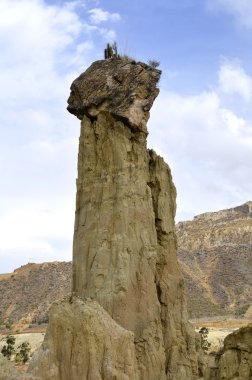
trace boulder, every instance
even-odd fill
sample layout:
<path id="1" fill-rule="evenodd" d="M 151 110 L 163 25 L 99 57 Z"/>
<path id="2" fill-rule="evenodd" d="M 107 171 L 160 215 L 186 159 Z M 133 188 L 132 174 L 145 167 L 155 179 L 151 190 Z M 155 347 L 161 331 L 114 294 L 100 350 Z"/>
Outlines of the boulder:
<path id="1" fill-rule="evenodd" d="M 252 324 L 247 325 L 249 326 L 243 327 L 229 335 L 224 339 L 224 346 L 216 356 L 215 364 L 209 374 L 208 379 L 221 380 L 252 380 Z"/>
<path id="2" fill-rule="evenodd" d="M 46 335 L 43 344 L 30 363 L 29 371 L 40 379 L 45 380 L 110 380 L 114 379 L 121 380 L 137 380 L 134 340 L 134 334 L 118 325 L 109 315 L 97 302 L 90 299 L 83 301 L 76 297 L 72 296 L 64 299 L 53 304 L 50 311 L 50 321 Z"/>
<path id="3" fill-rule="evenodd" d="M 71 95 L 68 100 L 68 111 L 72 113 L 82 120 L 84 115 L 92 118 L 97 116 L 100 112 L 104 110 L 117 118 L 122 120 L 132 128 L 143 131 L 147 133 L 146 124 L 149 118 L 149 112 L 154 100 L 160 91 L 156 86 L 162 71 L 153 68 L 141 62 L 136 62 L 132 60 L 110 59 L 95 62 L 71 84 Z"/>

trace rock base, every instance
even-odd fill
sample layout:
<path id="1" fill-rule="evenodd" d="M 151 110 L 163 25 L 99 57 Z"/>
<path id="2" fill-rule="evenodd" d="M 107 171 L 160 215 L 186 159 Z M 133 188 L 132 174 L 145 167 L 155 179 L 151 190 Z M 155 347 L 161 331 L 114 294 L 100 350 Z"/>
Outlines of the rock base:
<path id="1" fill-rule="evenodd" d="M 29 369 L 30 373 L 42 380 L 138 380 L 135 357 L 134 334 L 126 330 L 117 324 L 97 302 L 90 299 L 83 301 L 76 297 L 69 297 L 53 304 L 50 313 L 50 320 L 44 342 L 39 350 L 32 360 Z"/>

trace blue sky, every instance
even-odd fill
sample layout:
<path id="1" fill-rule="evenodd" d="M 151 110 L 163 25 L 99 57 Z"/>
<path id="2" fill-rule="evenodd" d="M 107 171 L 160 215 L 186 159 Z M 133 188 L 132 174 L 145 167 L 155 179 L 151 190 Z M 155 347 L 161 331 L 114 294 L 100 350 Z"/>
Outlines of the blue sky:
<path id="1" fill-rule="evenodd" d="M 88 0 L 65 1 L 49 0 L 0 0 L 0 99 L 0 182 L 0 272 L 6 272 L 28 262 L 37 262 L 71 259 L 75 201 L 75 185 L 79 128 L 79 121 L 65 110 L 71 82 L 95 60 L 103 58 L 103 50 L 106 42 L 117 40 L 120 51 L 145 62 L 153 58 L 160 61 L 163 74 L 160 83 L 160 94 L 153 107 L 148 125 L 149 131 L 148 145 L 162 155 L 171 167 L 178 193 L 177 202 L 177 220 L 189 219 L 202 212 L 213 211 L 241 204 L 251 199 L 252 189 L 251 173 L 252 165 L 252 48 L 252 0 L 141 0 L 128 2 Z"/>

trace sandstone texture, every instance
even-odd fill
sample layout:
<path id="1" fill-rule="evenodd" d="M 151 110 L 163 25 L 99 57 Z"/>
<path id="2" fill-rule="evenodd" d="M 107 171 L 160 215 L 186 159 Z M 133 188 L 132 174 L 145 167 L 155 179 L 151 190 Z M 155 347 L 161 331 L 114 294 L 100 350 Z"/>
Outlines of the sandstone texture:
<path id="1" fill-rule="evenodd" d="M 252 318 L 252 202 L 250 201 L 240 206 L 233 208 L 216 212 L 210 212 L 197 216 L 191 221 L 177 223 L 178 249 L 179 258 L 186 284 L 190 317 L 212 316 L 229 314 L 239 317 Z"/>
<path id="2" fill-rule="evenodd" d="M 177 245 L 174 220 L 176 207 L 176 192 L 168 165 L 152 150 L 148 150 L 146 144 L 147 131 L 146 124 L 149 117 L 149 110 L 158 92 L 156 85 L 161 72 L 139 62 L 111 59 L 96 62 L 72 84 L 68 110 L 81 119 L 81 130 L 79 146 L 75 226 L 73 248 L 73 265 L 72 296 L 52 306 L 47 334 L 41 349 L 31 363 L 30 372 L 44 380 L 193 380 L 198 378 L 198 363 L 200 354 L 192 327 L 188 322 L 182 275 L 177 260 Z"/>
<path id="3" fill-rule="evenodd" d="M 72 84 L 68 110 L 82 119 L 79 149 L 76 209 L 73 255 L 73 293 L 84 300 L 87 296 L 96 300 L 120 326 L 133 333 L 138 370 L 138 380 L 190 380 L 197 376 L 197 364 L 195 346 L 195 337 L 191 327 L 188 323 L 182 276 L 179 267 L 176 254 L 176 238 L 174 221 L 176 205 L 176 192 L 168 165 L 153 151 L 148 151 L 146 145 L 146 122 L 149 116 L 149 109 L 158 92 L 156 85 L 160 75 L 159 71 L 141 63 L 127 62 L 112 59 L 95 63 Z M 100 91 L 104 95 L 100 103 Z"/>
<path id="4" fill-rule="evenodd" d="M 238 330 L 227 336 L 224 341 L 224 346 L 221 350 L 216 357 L 215 363 L 212 367 L 208 376 L 208 380 L 252 380 L 252 324 L 251 324 Z"/>
<path id="5" fill-rule="evenodd" d="M 127 380 L 136 380 L 136 365 L 134 341 L 134 334 L 126 330 L 117 324 L 101 306 L 95 301 L 88 299 L 84 301 L 72 296 L 54 303 L 50 311 L 50 323 L 43 344 L 31 362 L 29 371 L 42 380 L 110 380 L 114 379 Z"/>
<path id="6" fill-rule="evenodd" d="M 84 115 L 92 118 L 97 116 L 100 112 L 104 110 L 136 130 L 147 132 L 146 123 L 149 117 L 149 111 L 160 90 L 155 86 L 160 77 L 161 71 L 153 68 L 141 62 L 128 61 L 117 59 L 109 59 L 111 60 L 96 61 L 81 75 L 74 81 L 71 87 L 71 93 L 68 102 L 68 111 L 72 113 L 82 120 Z"/>

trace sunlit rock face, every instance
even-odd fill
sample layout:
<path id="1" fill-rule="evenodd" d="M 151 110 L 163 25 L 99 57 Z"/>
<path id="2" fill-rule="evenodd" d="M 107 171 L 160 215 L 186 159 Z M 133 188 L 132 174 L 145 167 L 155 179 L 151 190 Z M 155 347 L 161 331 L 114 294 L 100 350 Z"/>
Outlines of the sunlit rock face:
<path id="1" fill-rule="evenodd" d="M 83 301 L 75 297 L 66 298 L 53 304 L 50 313 L 50 323 L 42 346 L 31 362 L 29 370 L 40 379 L 47 380 L 78 380 L 82 379 L 103 380 L 121 379 L 130 380 L 137 380 L 137 376 L 134 341 L 134 334 L 118 325 L 97 302 L 89 299 Z"/>
<path id="2" fill-rule="evenodd" d="M 227 336 L 224 341 L 224 346 L 217 355 L 215 365 L 211 368 L 207 377 L 207 380 L 252 380 L 252 323 L 247 326 L 240 329 Z"/>
<path id="3" fill-rule="evenodd" d="M 130 61 L 126 61 L 119 59 L 109 59 L 95 62 L 82 74 L 72 83 L 70 96 L 68 100 L 68 111 L 72 113 L 82 120 L 84 115 L 91 117 L 95 117 L 104 110 L 118 119 L 123 120 L 127 125 L 136 130 L 147 132 L 146 123 L 149 118 L 149 111 L 160 90 L 155 86 L 161 76 L 161 71 L 153 68 L 141 62 Z"/>
<path id="4" fill-rule="evenodd" d="M 72 288 L 73 294 L 84 301 L 88 298 L 96 301 L 110 319 L 109 330 L 104 323 L 104 338 L 112 343 L 106 347 L 106 353 L 111 359 L 112 372 L 119 368 L 130 368 L 131 373 L 120 371 L 110 379 L 125 380 L 192 380 L 197 378 L 198 373 L 194 334 L 188 322 L 183 289 L 183 282 L 177 259 L 177 246 L 174 222 L 176 206 L 176 192 L 168 165 L 152 150 L 148 150 L 146 145 L 147 129 L 146 124 L 152 104 L 159 91 L 156 86 L 161 72 L 139 62 L 111 59 L 96 62 L 72 84 L 68 110 L 82 120 L 79 146 L 76 208 L 73 250 L 73 275 Z M 85 334 L 78 321 L 82 314 L 69 303 L 72 315 L 78 315 L 76 322 L 73 326 L 70 318 L 62 318 L 61 305 L 56 306 L 54 317 L 50 319 L 46 341 L 54 341 L 49 345 L 44 345 L 44 355 L 51 360 L 50 368 L 56 368 L 51 378 L 48 371 L 43 375 L 46 380 L 65 380 L 70 379 L 56 370 L 63 360 L 70 364 L 73 360 L 77 371 L 80 361 L 73 356 L 78 355 L 84 362 L 92 353 L 89 337 L 89 328 L 98 341 L 100 336 L 97 326 L 102 324 L 103 313 L 93 313 L 93 327 L 87 327 Z M 82 376 L 71 374 L 73 380 L 86 380 L 107 379 L 103 370 L 105 360 L 99 357 L 95 377 L 88 372 L 82 371 Z M 64 333 L 64 351 L 60 351 L 56 342 L 60 334 L 54 332 L 59 323 L 64 331 L 64 319 L 72 332 L 69 336 Z M 72 360 L 69 359 L 74 334 L 82 334 L 78 338 L 85 350 L 72 350 Z M 113 323 L 121 328 L 127 342 L 125 356 L 121 356 L 119 328 L 113 327 Z M 34 362 L 33 368 L 39 365 Z"/>
<path id="5" fill-rule="evenodd" d="M 197 370 L 194 358 L 194 337 L 188 324 L 183 293 L 183 283 L 176 255 L 176 240 L 174 222 L 176 203 L 176 192 L 168 165 L 153 151 L 149 151 L 146 146 L 146 122 L 149 116 L 149 110 L 158 92 L 156 85 L 160 75 L 159 71 L 141 63 L 107 60 L 96 62 L 72 84 L 68 110 L 82 118 L 79 150 L 76 210 L 73 261 L 73 291 L 80 297 L 91 297 L 97 300 L 118 324 L 134 333 L 137 360 L 140 379 L 148 380 L 175 379 L 190 379 Z"/>

